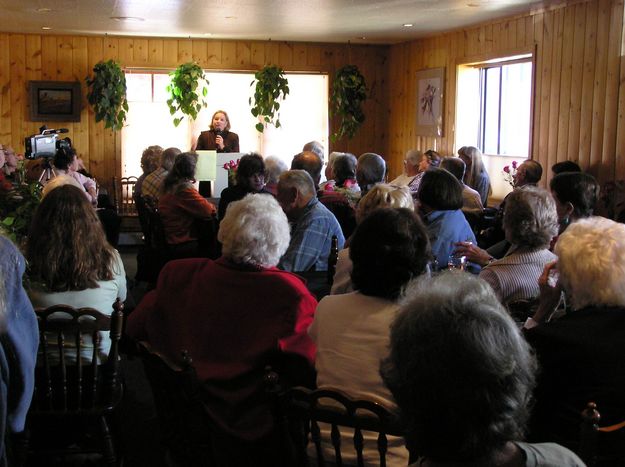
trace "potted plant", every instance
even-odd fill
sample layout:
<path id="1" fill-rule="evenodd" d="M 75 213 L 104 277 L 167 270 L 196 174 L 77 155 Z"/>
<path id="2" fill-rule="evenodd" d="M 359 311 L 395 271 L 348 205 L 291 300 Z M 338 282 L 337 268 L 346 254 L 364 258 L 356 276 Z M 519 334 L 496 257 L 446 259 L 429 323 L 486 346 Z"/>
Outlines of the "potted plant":
<path id="1" fill-rule="evenodd" d="M 112 60 L 98 62 L 93 69 L 93 78 L 86 77 L 87 86 L 90 88 L 87 96 L 89 104 L 94 108 L 96 121 L 105 120 L 105 128 L 110 128 L 115 131 L 123 127 L 128 109 L 128 104 L 126 98 L 126 82 L 124 74 L 119 65 Z"/>
<path id="2" fill-rule="evenodd" d="M 202 107 L 206 107 L 207 103 L 204 99 L 207 94 L 207 89 L 205 85 L 202 89 L 202 97 L 197 93 L 200 80 L 202 80 L 209 84 L 201 67 L 197 63 L 191 62 L 180 65 L 180 66 L 170 73 L 171 81 L 167 88 L 171 98 L 166 101 L 172 116 L 178 112 L 184 114 L 180 117 L 175 117 L 173 123 L 177 127 L 186 115 L 194 121 Z"/>
<path id="3" fill-rule="evenodd" d="M 362 104 L 367 98 L 367 89 L 364 76 L 360 72 L 357 66 L 353 65 L 347 65 L 337 70 L 332 85 L 332 92 L 330 102 L 331 113 L 341 118 L 341 122 L 339 128 L 332 136 L 333 140 L 339 139 L 345 136 L 351 139 L 365 120 L 365 116 L 362 110 Z"/>
<path id="4" fill-rule="evenodd" d="M 255 77 L 250 86 L 255 86 L 254 98 L 254 104 L 251 108 L 251 112 L 254 117 L 261 118 L 263 121 L 256 124 L 256 128 L 259 132 L 263 132 L 266 124 L 273 124 L 276 128 L 280 127 L 279 113 L 280 105 L 279 100 L 285 98 L 289 93 L 288 81 L 285 77 L 282 69 L 276 66 L 267 66 L 255 73 Z M 252 106 L 252 99 L 250 96 L 249 102 Z"/>

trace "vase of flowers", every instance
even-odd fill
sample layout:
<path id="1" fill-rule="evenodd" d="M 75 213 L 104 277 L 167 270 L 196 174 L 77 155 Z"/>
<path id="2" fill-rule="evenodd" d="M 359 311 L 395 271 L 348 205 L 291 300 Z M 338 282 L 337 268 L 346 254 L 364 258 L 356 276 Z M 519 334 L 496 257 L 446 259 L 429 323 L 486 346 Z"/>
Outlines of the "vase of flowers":
<path id="1" fill-rule="evenodd" d="M 513 188 L 515 187 L 515 177 L 517 170 L 517 161 L 512 161 L 511 165 L 506 165 L 503 169 L 503 176 L 505 181 Z"/>
<path id="2" fill-rule="evenodd" d="M 231 160 L 223 165 L 223 168 L 228 171 L 228 185 L 229 187 L 237 185 L 236 184 L 236 175 L 240 159 L 237 159 L 236 162 L 232 160 Z"/>

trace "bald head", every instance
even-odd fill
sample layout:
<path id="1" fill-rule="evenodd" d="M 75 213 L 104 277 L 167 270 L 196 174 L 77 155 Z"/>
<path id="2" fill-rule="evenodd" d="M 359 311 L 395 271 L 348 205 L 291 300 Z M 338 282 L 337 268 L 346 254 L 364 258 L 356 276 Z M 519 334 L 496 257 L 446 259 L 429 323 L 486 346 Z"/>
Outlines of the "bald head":
<path id="1" fill-rule="evenodd" d="M 316 187 L 319 185 L 323 163 L 322 159 L 317 155 L 310 151 L 304 151 L 294 156 L 292 161 L 291 170 L 304 170 L 310 175 Z"/>

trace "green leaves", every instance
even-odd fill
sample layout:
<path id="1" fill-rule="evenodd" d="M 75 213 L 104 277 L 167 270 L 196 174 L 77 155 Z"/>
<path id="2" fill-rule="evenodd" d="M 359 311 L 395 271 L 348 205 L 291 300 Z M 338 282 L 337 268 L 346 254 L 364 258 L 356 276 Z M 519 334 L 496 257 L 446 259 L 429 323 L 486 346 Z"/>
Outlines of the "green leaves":
<path id="1" fill-rule="evenodd" d="M 166 101 L 172 116 L 178 112 L 182 113 L 182 116 L 174 118 L 173 123 L 177 127 L 186 115 L 194 121 L 202 107 L 208 106 L 204 98 L 207 96 L 207 87 L 202 86 L 201 97 L 197 92 L 200 80 L 205 81 L 207 86 L 209 84 L 201 67 L 192 61 L 179 66 L 177 69 L 170 73 L 171 79 L 171 83 L 167 86 L 167 90 L 170 94 L 170 98 Z"/>
<path id="2" fill-rule="evenodd" d="M 332 139 L 336 140 L 346 136 L 350 139 L 352 138 L 365 120 L 365 116 L 362 110 L 362 104 L 367 98 L 367 89 L 364 76 L 360 73 L 358 68 L 354 65 L 347 65 L 336 71 L 332 86 L 332 94 L 330 100 L 330 110 L 332 114 L 341 117 L 341 123 L 339 129 L 332 135 Z"/>
<path id="3" fill-rule="evenodd" d="M 105 124 L 105 128 L 110 128 L 114 131 L 121 129 L 124 125 L 128 108 L 128 104 L 126 98 L 126 83 L 125 76 L 120 66 L 112 60 L 98 62 L 93 69 L 93 78 L 86 77 L 86 82 L 89 89 L 87 97 L 89 103 L 94 109 L 96 122 L 104 120 Z"/>
<path id="4" fill-rule="evenodd" d="M 288 81 L 284 76 L 284 71 L 280 68 L 276 66 L 266 66 L 255 74 L 255 79 L 250 83 L 250 87 L 255 85 L 254 99 L 254 103 L 250 111 L 254 117 L 261 117 L 264 123 L 260 122 L 255 125 L 257 131 L 262 133 L 266 124 L 273 124 L 278 129 L 281 125 L 279 119 L 279 113 L 280 105 L 279 100 L 283 100 L 289 93 Z M 250 96 L 249 103 L 252 106 L 252 99 Z"/>

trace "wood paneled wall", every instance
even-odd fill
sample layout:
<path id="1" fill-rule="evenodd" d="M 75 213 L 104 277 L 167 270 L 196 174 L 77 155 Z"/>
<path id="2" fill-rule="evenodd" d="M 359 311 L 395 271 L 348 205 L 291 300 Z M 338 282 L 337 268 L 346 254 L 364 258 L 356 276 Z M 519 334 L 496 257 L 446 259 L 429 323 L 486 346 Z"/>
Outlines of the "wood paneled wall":
<path id="1" fill-rule="evenodd" d="M 53 122 L 47 125 L 54 128 L 67 127 L 75 146 L 87 162 L 90 170 L 104 185 L 121 172 L 119 138 L 100 123 L 96 124 L 93 112 L 86 102 L 86 86 L 84 80 L 99 60 L 114 59 L 127 68 L 172 69 L 185 62 L 195 59 L 203 68 L 217 70 L 257 70 L 267 64 L 277 64 L 287 71 L 319 72 L 333 74 L 336 69 L 347 64 L 356 64 L 365 77 L 370 91 L 370 98 L 365 105 L 366 122 L 354 139 L 334 142 L 332 148 L 357 154 L 375 149 L 382 153 L 386 147 L 386 117 L 388 106 L 388 86 L 386 81 L 388 46 L 358 46 L 343 44 L 327 44 L 179 39 L 65 36 L 47 35 L 0 34 L 0 144 L 9 144 L 23 153 L 23 138 L 36 132 L 43 122 L 28 122 L 28 104 L 27 85 L 29 80 L 81 81 L 83 91 L 83 107 L 80 123 Z M 331 132 L 335 129 L 336 121 L 331 121 Z"/>
<path id="2" fill-rule="evenodd" d="M 421 69 L 446 67 L 443 137 L 436 138 L 436 145 L 446 156 L 456 151 L 454 139 L 456 68 L 459 63 L 470 62 L 475 58 L 510 56 L 520 49 L 535 48 L 535 77 L 532 130 L 532 153 L 549 175 L 551 165 L 558 161 L 573 160 L 602 180 L 625 179 L 625 61 L 621 59 L 623 44 L 623 0 L 594 0 L 567 4 L 524 16 L 515 17 L 441 35 L 435 37 L 392 46 L 389 59 L 389 81 L 391 85 L 388 156 L 392 176 L 401 173 L 403 153 L 410 148 L 428 149 L 434 147 L 435 138 L 417 136 L 415 132 L 416 112 L 416 91 L 415 72 Z"/>

